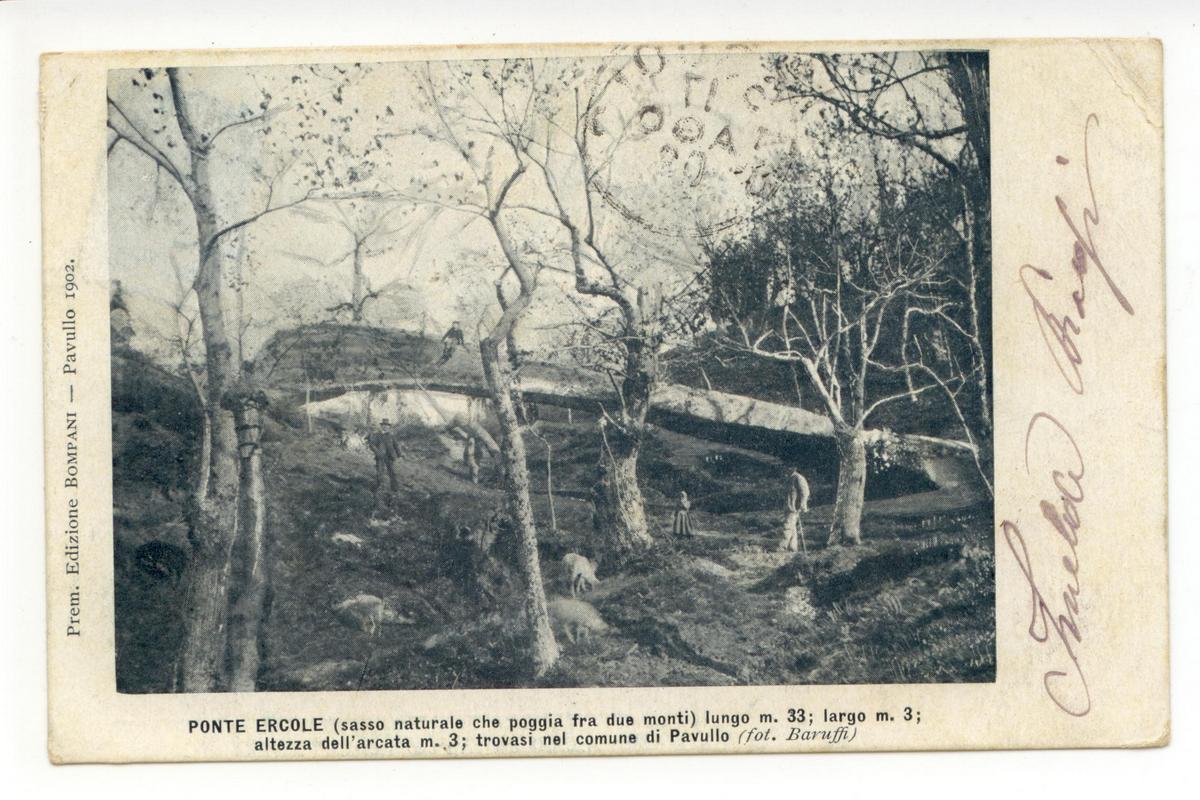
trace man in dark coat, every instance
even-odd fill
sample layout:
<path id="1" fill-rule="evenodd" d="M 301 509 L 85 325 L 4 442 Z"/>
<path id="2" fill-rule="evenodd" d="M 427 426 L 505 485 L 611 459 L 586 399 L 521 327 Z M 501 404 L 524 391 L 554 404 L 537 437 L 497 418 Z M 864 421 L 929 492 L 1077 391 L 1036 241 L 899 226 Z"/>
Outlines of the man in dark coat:
<path id="1" fill-rule="evenodd" d="M 392 495 L 398 492 L 399 488 L 395 470 L 395 461 L 400 455 L 399 446 L 389 420 L 382 419 L 379 428 L 368 436 L 368 444 L 375 457 L 376 475 L 376 484 L 375 488 L 377 505 L 383 506 L 388 492 Z"/>

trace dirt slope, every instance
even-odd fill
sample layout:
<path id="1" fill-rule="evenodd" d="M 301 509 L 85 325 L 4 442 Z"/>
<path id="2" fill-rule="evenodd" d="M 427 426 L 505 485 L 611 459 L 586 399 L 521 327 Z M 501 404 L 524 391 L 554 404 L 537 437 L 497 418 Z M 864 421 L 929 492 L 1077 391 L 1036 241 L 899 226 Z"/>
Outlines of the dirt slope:
<path id="1" fill-rule="evenodd" d="M 782 464 L 764 455 L 658 431 L 641 462 L 649 511 L 662 545 L 617 575 L 600 564 L 601 585 L 589 598 L 611 629 L 575 643 L 560 637 L 565 655 L 542 685 L 597 686 L 991 680 L 995 672 L 990 515 L 950 504 L 927 514 L 918 498 L 869 502 L 861 549 L 822 548 L 833 486 L 814 480 L 814 511 L 805 519 L 808 556 L 772 553 L 780 517 Z M 457 524 L 478 525 L 503 504 L 493 463 L 485 462 L 481 486 L 469 483 L 455 457 L 435 435 L 415 434 L 404 442 L 406 457 L 398 466 L 402 490 L 394 517 L 373 517 L 373 464 L 368 453 L 341 449 L 333 435 L 273 419 L 265 434 L 270 513 L 270 595 L 260 687 L 266 690 L 528 686 L 518 597 L 514 591 L 482 605 L 466 594 L 445 567 L 441 549 L 446 530 Z M 182 492 L 170 496 L 134 476 L 117 482 L 118 663 L 122 691 L 163 691 L 180 622 L 172 613 L 179 584 L 141 572 L 130 555 L 139 543 L 153 540 L 182 541 Z M 576 417 L 574 425 L 552 421 L 543 424 L 551 446 L 557 530 L 551 529 L 544 452 L 533 439 L 529 450 L 549 593 L 566 592 L 555 564 L 566 551 L 588 552 L 590 508 L 586 501 L 597 455 L 592 426 Z M 384 625 L 375 637 L 346 624 L 333 607 L 358 593 L 387 599 L 405 622 Z M 694 498 L 695 540 L 669 541 L 671 500 L 683 488 Z"/>

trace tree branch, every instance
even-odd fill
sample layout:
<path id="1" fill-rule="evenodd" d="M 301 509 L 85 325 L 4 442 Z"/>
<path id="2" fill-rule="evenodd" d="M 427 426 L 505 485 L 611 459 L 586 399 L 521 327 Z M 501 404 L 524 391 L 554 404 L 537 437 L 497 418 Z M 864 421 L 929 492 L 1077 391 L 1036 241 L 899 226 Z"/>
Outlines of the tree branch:
<path id="1" fill-rule="evenodd" d="M 185 179 L 184 174 L 169 158 L 166 154 L 148 139 L 110 96 L 107 101 L 109 107 L 116 112 L 125 126 L 136 135 L 136 139 L 128 133 L 117 126 L 111 116 L 106 121 L 107 127 L 117 135 L 117 139 L 109 147 L 110 153 L 118 140 L 123 139 L 147 156 L 171 175 L 190 198 L 192 194 L 190 180 Z"/>

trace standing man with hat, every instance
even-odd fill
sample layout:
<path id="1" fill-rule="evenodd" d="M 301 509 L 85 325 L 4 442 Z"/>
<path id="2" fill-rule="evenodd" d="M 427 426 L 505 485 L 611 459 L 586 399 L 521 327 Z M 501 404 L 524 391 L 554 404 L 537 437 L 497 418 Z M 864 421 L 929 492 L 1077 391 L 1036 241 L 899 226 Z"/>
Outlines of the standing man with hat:
<path id="1" fill-rule="evenodd" d="M 399 446 L 389 420 L 381 419 L 379 429 L 368 435 L 368 444 L 375 458 L 376 474 L 375 496 L 377 509 L 386 507 L 389 499 L 395 496 L 399 489 L 394 462 L 400 455 Z"/>
<path id="2" fill-rule="evenodd" d="M 795 466 L 788 475 L 787 510 L 785 515 L 783 536 L 778 547 L 779 551 L 794 552 L 798 550 L 798 539 L 806 554 L 806 546 L 804 542 L 801 518 L 801 513 L 807 512 L 810 494 L 808 482 Z"/>

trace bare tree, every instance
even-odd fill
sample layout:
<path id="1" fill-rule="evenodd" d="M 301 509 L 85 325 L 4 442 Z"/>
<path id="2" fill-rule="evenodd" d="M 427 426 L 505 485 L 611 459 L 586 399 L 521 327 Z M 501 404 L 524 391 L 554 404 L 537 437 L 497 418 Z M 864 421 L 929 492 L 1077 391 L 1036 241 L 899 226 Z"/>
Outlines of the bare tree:
<path id="1" fill-rule="evenodd" d="M 782 55 L 772 58 L 771 71 L 777 99 L 816 107 L 853 131 L 918 152 L 951 182 L 954 198 L 946 197 L 945 226 L 958 238 L 966 275 L 952 278 L 962 296 L 946 317 L 948 330 L 967 344 L 969 351 L 965 372 L 971 400 L 957 393 L 953 400 L 974 443 L 987 492 L 991 493 L 992 439 L 990 272 L 990 144 L 988 59 L 986 53 L 953 51 L 941 53 L 923 53 Z"/>
<path id="2" fill-rule="evenodd" d="M 397 219 L 406 208 L 392 200 L 371 191 L 354 197 L 310 204 L 296 209 L 295 214 L 324 223 L 334 223 L 349 236 L 348 247 L 329 260 L 322 260 L 306 254 L 288 253 L 290 257 L 315 263 L 323 270 L 335 270 L 348 262 L 351 269 L 350 295 L 324 310 L 333 314 L 347 313 L 352 323 L 363 323 L 368 303 L 390 293 L 412 289 L 404 280 L 395 279 L 377 288 L 373 288 L 366 272 L 367 259 L 385 255 L 396 246 L 394 238 L 403 226 Z"/>
<path id="3" fill-rule="evenodd" d="M 580 80 L 581 71 L 576 67 L 574 79 L 567 82 L 574 101 L 566 110 L 560 105 L 547 107 L 542 140 L 523 139 L 526 157 L 538 166 L 551 202 L 549 211 L 567 234 L 575 291 L 610 303 L 620 314 L 616 332 L 606 338 L 618 347 L 621 362 L 614 381 L 619 407 L 605 410 L 600 428 L 601 450 L 597 519 L 609 551 L 620 553 L 643 548 L 653 541 L 649 530 L 637 470 L 654 388 L 659 378 L 659 351 L 661 347 L 661 293 L 638 285 L 632 278 L 633 268 L 622 264 L 601 241 L 597 230 L 596 207 L 600 200 L 597 179 L 612 152 L 593 153 L 587 127 L 615 73 L 591 86 Z M 621 135 L 610 137 L 609 150 L 620 145 Z"/>
<path id="4" fill-rule="evenodd" d="M 713 315 L 731 324 L 730 345 L 759 357 L 800 366 L 833 423 L 839 458 L 838 482 L 829 542 L 859 544 L 867 474 L 866 422 L 887 404 L 936 387 L 930 379 L 906 386 L 895 379 L 915 364 L 909 350 L 898 346 L 896 333 L 915 309 L 933 313 L 944 291 L 939 272 L 945 254 L 929 236 L 925 220 L 904 205 L 905 193 L 889 186 L 877 157 L 874 176 L 852 161 L 837 167 L 828 166 L 806 187 L 796 167 L 778 199 L 778 209 L 740 239 L 713 247 L 709 255 Z"/>
<path id="5" fill-rule="evenodd" d="M 259 87 L 257 109 L 214 101 L 190 83 L 189 73 L 177 68 L 119 73 L 110 84 L 108 102 L 109 156 L 123 143 L 151 161 L 158 173 L 166 174 L 187 200 L 195 226 L 196 268 L 194 283 L 204 355 L 205 390 L 210 410 L 211 479 L 189 506 L 189 534 L 193 552 L 184 587 L 185 630 L 177 663 L 176 686 L 183 691 L 211 691 L 254 682 L 252 677 L 229 675 L 227 667 L 230 646 L 228 624 L 230 587 L 245 571 L 232 563 L 233 544 L 238 535 L 239 468 L 236 430 L 248 405 L 225 400 L 238 381 L 239 366 L 235 363 L 221 295 L 225 285 L 223 250 L 229 237 L 268 215 L 304 203 L 323 185 L 315 171 L 303 170 L 304 180 L 298 180 L 297 163 L 313 161 L 313 154 L 293 146 L 276 153 L 276 170 L 269 175 L 258 161 L 247 165 L 244 156 L 253 141 L 262 146 L 280 115 L 297 110 L 306 120 L 313 115 L 297 97 L 307 91 L 307 76 L 283 83 L 294 96 L 277 102 L 269 90 Z M 343 90 L 345 70 L 342 78 L 332 80 L 334 95 Z"/>
<path id="6" fill-rule="evenodd" d="M 246 309 L 246 291 L 250 283 L 249 268 L 251 261 L 250 230 L 242 229 L 236 236 L 236 246 L 231 248 L 231 266 L 226 276 L 227 288 L 234 294 L 233 319 L 226 323 L 231 326 L 235 349 L 234 354 L 237 373 L 240 376 L 247 359 L 246 338 L 255 321 L 253 314 Z"/>
<path id="7" fill-rule="evenodd" d="M 201 411 L 202 427 L 199 458 L 196 469 L 195 492 L 197 496 L 207 496 L 211 470 L 211 441 L 212 411 L 210 406 L 202 355 L 199 351 L 202 343 L 198 313 L 191 309 L 194 290 L 183 266 L 172 253 L 171 259 L 176 281 L 176 295 L 169 304 L 177 327 L 177 335 L 172 338 L 172 344 L 178 356 L 180 369 L 187 376 L 195 394 Z"/>
<path id="8" fill-rule="evenodd" d="M 519 538 L 517 549 L 525 596 L 525 614 L 530 627 L 532 672 L 540 676 L 554 664 L 560 652 L 551 628 L 541 574 L 520 405 L 510 359 L 518 326 L 532 303 L 541 266 L 522 250 L 513 228 L 512 194 L 530 167 L 521 147 L 537 90 L 531 81 L 521 92 L 494 93 L 498 72 L 505 81 L 512 64 L 485 62 L 471 68 L 442 64 L 435 77 L 433 65 L 426 64 L 421 78 L 425 102 L 436 121 L 433 127 L 422 132 L 429 140 L 447 148 L 463 164 L 450 186 L 433 194 L 432 201 L 472 214 L 487 225 L 503 258 L 504 268 L 494 282 L 500 314 L 479 342 L 484 376 L 500 428 L 500 456 L 510 514 Z M 494 111 L 487 104 L 495 96 L 500 106 Z M 481 127 L 477 115 L 487 116 L 488 123 Z"/>
<path id="9" fill-rule="evenodd" d="M 524 184 L 520 201 L 509 204 L 522 221 L 522 247 L 538 253 L 543 269 L 553 269 L 566 257 L 571 288 L 581 300 L 575 325 L 586 328 L 588 343 L 570 347 L 579 359 L 591 356 L 589 367 L 609 374 L 617 401 L 601 408 L 600 443 L 596 505 L 597 548 L 619 556 L 652 544 L 638 473 L 638 462 L 647 429 L 646 422 L 661 372 L 660 356 L 672 315 L 660 284 L 645 285 L 638 280 L 649 263 L 658 263 L 658 255 L 639 241 L 649 230 L 602 231 L 599 209 L 605 204 L 600 180 L 627 136 L 628 125 L 605 124 L 603 137 L 594 121 L 610 84 L 620 79 L 621 69 L 579 60 L 536 61 L 522 59 L 481 66 L 465 121 L 474 129 L 507 139 L 536 174 L 534 182 Z M 518 349 L 510 344 L 508 352 L 514 371 L 519 369 Z"/>

